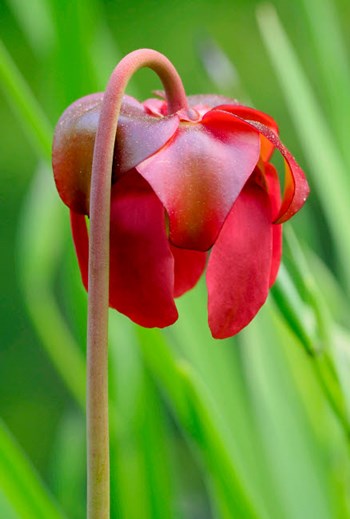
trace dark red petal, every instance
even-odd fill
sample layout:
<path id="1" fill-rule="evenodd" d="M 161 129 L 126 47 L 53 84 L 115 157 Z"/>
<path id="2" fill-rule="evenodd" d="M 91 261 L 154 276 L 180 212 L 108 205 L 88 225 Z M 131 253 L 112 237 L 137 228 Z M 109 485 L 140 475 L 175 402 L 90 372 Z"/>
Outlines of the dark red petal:
<path id="1" fill-rule="evenodd" d="M 89 95 L 76 101 L 65 110 L 58 122 L 55 129 L 52 154 L 52 165 L 57 189 L 64 203 L 76 212 L 83 214 L 88 214 L 90 193 L 91 170 L 94 142 L 99 116 L 100 107 L 103 97 L 103 93 Z"/>
<path id="2" fill-rule="evenodd" d="M 77 213 L 72 210 L 70 212 L 70 217 L 72 234 L 75 248 L 82 279 L 83 284 L 86 290 L 88 289 L 88 268 L 89 246 L 89 241 L 85 218 L 85 216 Z"/>
<path id="3" fill-rule="evenodd" d="M 218 107 L 220 110 L 224 110 L 234 114 L 246 120 L 251 121 L 255 121 L 259 122 L 263 124 L 269 128 L 278 135 L 279 131 L 278 126 L 276 122 L 272 117 L 265 113 L 250 107 L 239 105 L 226 104 Z M 275 147 L 265 136 L 261 135 L 261 157 L 264 162 L 267 162 L 270 158 L 273 152 Z"/>
<path id="4" fill-rule="evenodd" d="M 206 262 L 206 252 L 195 251 L 179 248 L 172 245 L 170 246 L 174 259 L 174 270 L 175 276 L 174 293 L 174 297 L 178 297 L 180 296 L 194 287 L 198 281 L 204 270 Z"/>
<path id="5" fill-rule="evenodd" d="M 265 164 L 265 177 L 267 182 L 272 212 L 272 219 L 275 219 L 279 211 L 281 203 L 280 185 L 277 172 L 273 165 L 269 164 Z M 272 286 L 276 279 L 280 265 L 282 253 L 282 224 L 275 224 L 272 225 L 272 259 L 270 277 L 270 286 Z"/>
<path id="6" fill-rule="evenodd" d="M 146 182 L 134 170 L 123 176 L 112 188 L 110 262 L 110 288 L 109 305 L 131 318 L 134 322 L 147 327 L 163 327 L 171 324 L 177 320 L 177 311 L 173 300 L 174 284 L 174 261 L 165 232 L 164 208 Z M 88 235 L 84 216 L 71 211 L 71 222 L 74 241 L 83 283 L 87 290 L 88 284 Z"/>
<path id="7" fill-rule="evenodd" d="M 83 214 L 89 214 L 89 206 L 91 175 L 94 144 L 103 97 L 103 93 L 90 95 L 78 100 L 66 109 L 56 126 L 53 147 L 53 167 L 55 180 L 59 193 L 65 204 L 76 212 Z M 131 169 L 137 164 L 157 151 L 169 140 L 178 127 L 179 119 L 177 115 L 169 117 L 155 117 L 147 114 L 143 105 L 130 96 L 124 96 L 118 124 L 113 170 L 114 177 Z"/>
<path id="8" fill-rule="evenodd" d="M 166 143 L 175 133 L 179 124 L 179 119 L 176 114 L 166 117 L 158 117 L 148 114 L 141 104 L 142 111 L 136 106 L 123 104 L 118 123 L 116 148 L 114 161 L 119 174 L 125 173 L 150 156 L 162 148 Z"/>
<path id="9" fill-rule="evenodd" d="M 255 129 L 241 121 L 230 125 L 221 124 L 221 115 L 225 112 L 209 112 L 212 116 L 204 116 L 201 124 L 181 124 L 174 138 L 159 152 L 137 166 L 137 169 L 150 184 L 164 205 L 168 213 L 170 226 L 170 239 L 175 246 L 195 250 L 208 250 L 212 245 L 234 201 L 252 172 L 259 158 L 259 139 Z"/>
<path id="10" fill-rule="evenodd" d="M 285 185 L 283 199 L 279 213 L 276 218 L 275 223 L 283 223 L 289 219 L 302 208 L 309 194 L 309 187 L 304 172 L 297 163 L 295 159 L 286 147 L 282 143 L 276 134 L 264 125 L 257 122 L 252 122 L 262 135 L 264 135 L 281 153 L 285 160 L 285 170 L 286 174 L 285 179 Z"/>
<path id="11" fill-rule="evenodd" d="M 148 327 L 165 327 L 176 321 L 178 314 L 173 300 L 174 288 L 174 260 L 169 245 L 165 229 L 164 208 L 145 180 L 134 171 L 130 171 L 119 180 L 112 188 L 111 213 L 111 230 L 110 305 L 129 317 L 138 324 Z"/>
<path id="12" fill-rule="evenodd" d="M 285 159 L 285 185 L 282 205 L 275 221 L 277 223 L 282 223 L 289 219 L 302 208 L 310 192 L 309 187 L 304 172 L 297 163 L 295 159 L 289 151 L 280 140 L 276 133 L 262 123 L 255 121 L 245 121 L 253 128 L 254 128 L 277 148 Z M 231 117 L 238 118 L 235 114 L 231 114 L 226 111 L 221 113 L 226 114 L 227 120 Z M 210 111 L 207 115 L 221 111 L 221 108 Z"/>
<path id="13" fill-rule="evenodd" d="M 248 182 L 233 206 L 231 211 L 226 220 L 210 255 L 207 271 L 209 325 L 214 338 L 225 338 L 236 334 L 251 321 L 265 301 L 268 294 L 271 265 L 272 241 L 271 208 L 268 194 L 254 183 Z"/>

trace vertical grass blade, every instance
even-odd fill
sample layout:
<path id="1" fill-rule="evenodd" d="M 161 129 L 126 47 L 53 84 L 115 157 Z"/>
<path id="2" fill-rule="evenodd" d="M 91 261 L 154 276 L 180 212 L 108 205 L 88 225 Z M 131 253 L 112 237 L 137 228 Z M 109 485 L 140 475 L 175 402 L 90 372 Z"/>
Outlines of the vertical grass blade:
<path id="1" fill-rule="evenodd" d="M 4 91 L 8 98 L 11 106 L 15 111 L 21 124 L 33 145 L 41 157 L 50 160 L 51 154 L 52 131 L 48 121 L 34 97 L 27 84 L 18 70 L 10 55 L 3 44 L 0 40 L 0 82 Z"/>
<path id="2" fill-rule="evenodd" d="M 85 364 L 82 354 L 61 314 L 54 297 L 52 289 L 52 281 L 65 236 L 63 224 L 66 214 L 54 190 L 52 178 L 48 175 L 47 168 L 44 166 L 39 169 L 23 212 L 20 224 L 18 247 L 18 256 L 20 272 L 20 279 L 28 312 L 44 347 L 58 372 L 83 410 L 85 406 Z"/>
<path id="3" fill-rule="evenodd" d="M 350 195 L 348 171 L 343 162 L 332 134 L 318 105 L 309 83 L 272 5 L 264 5 L 257 11 L 259 26 L 263 40 L 278 77 L 285 99 L 298 134 L 306 157 L 308 161 L 308 170 L 312 175 L 312 186 L 316 190 L 332 231 L 342 269 L 341 273 L 346 283 L 348 289 L 350 289 L 350 270 L 349 266 L 350 248 L 350 240 L 344 239 L 340 223 L 350 221 L 350 206 L 348 202 Z"/>
<path id="4" fill-rule="evenodd" d="M 111 399 L 110 408 L 117 411 L 119 419 L 118 427 L 113 429 L 112 464 L 112 516 L 121 519 L 161 519 L 173 519 L 173 511 L 171 487 L 171 469 L 169 455 L 166 445 L 166 432 L 164 408 L 153 382 L 144 367 L 138 350 L 134 326 L 126 318 L 111 310 L 110 315 L 110 387 Z"/>
<path id="5" fill-rule="evenodd" d="M 176 359 L 164 339 L 156 336 L 154 331 L 140 330 L 139 338 L 143 358 L 148 368 L 164 390 L 170 406 L 190 445 L 195 446 L 199 450 L 209 477 L 214 482 L 217 491 L 215 496 L 221 496 L 223 502 L 221 508 L 231 510 L 232 514 L 236 514 L 243 519 L 254 519 L 260 516 L 254 509 L 254 505 L 240 476 L 236 469 L 231 455 L 231 451 L 226 442 L 227 438 L 223 433 L 220 425 L 221 419 L 217 419 L 212 404 L 212 397 L 203 392 L 199 380 L 193 378 L 193 373 L 188 364 Z"/>
<path id="6" fill-rule="evenodd" d="M 21 519 L 64 519 L 65 515 L 61 511 L 33 468 L 15 442 L 1 421 L 0 422 L 0 488 L 15 511 Z"/>
<path id="7" fill-rule="evenodd" d="M 330 519 L 335 517 L 333 508 L 338 489 L 337 479 L 330 480 L 329 475 L 332 469 L 332 458 L 326 455 L 332 448 L 332 431 L 322 395 L 315 381 L 309 361 L 298 349 L 292 337 L 286 334 L 286 330 L 271 312 L 268 305 L 242 335 L 244 359 L 257 421 L 273 480 L 276 498 L 280 499 L 283 504 L 283 519 L 297 519 L 314 516 L 320 519 Z M 316 414 L 315 429 L 311 425 L 309 410 Z M 348 518 L 348 514 L 345 509 L 340 517 Z M 337 444 L 338 454 L 343 449 Z M 290 368 L 293 363 L 295 372 Z M 300 381 L 296 377 L 304 377 Z"/>
<path id="8" fill-rule="evenodd" d="M 350 115 L 350 65 L 345 42 L 342 36 L 342 27 L 340 26 L 336 3 L 331 0 L 298 0 L 301 7 L 301 14 L 305 14 L 305 20 L 311 32 L 311 41 L 320 74 L 319 75 L 327 103 L 326 112 L 330 117 L 330 122 L 339 142 L 342 153 L 350 167 L 349 128 L 348 122 Z"/>

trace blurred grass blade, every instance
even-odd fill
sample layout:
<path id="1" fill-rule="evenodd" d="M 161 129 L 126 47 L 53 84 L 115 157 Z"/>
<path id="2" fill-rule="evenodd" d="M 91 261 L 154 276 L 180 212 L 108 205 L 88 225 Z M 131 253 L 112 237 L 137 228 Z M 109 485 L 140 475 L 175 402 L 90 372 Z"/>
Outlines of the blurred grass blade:
<path id="1" fill-rule="evenodd" d="M 327 112 L 333 122 L 332 126 L 337 136 L 344 156 L 350 167 L 349 129 L 350 107 L 350 65 L 345 42 L 342 37 L 342 29 L 336 11 L 336 3 L 331 0 L 298 0 L 302 8 L 300 14 L 305 13 L 311 35 L 311 41 L 314 49 L 321 80 L 324 86 L 323 90 L 328 98 L 327 106 L 330 108 Z"/>
<path id="2" fill-rule="evenodd" d="M 61 314 L 53 295 L 52 288 L 52 280 L 61 252 L 64 235 L 64 220 L 66 216 L 64 209 L 54 190 L 52 177 L 48 173 L 45 165 L 38 170 L 21 216 L 18 240 L 18 260 L 20 271 L 20 278 L 27 309 L 43 345 L 57 370 L 81 407 L 85 408 L 85 363 L 77 345 Z"/>
<path id="3" fill-rule="evenodd" d="M 179 420 L 186 423 L 188 418 L 187 413 L 188 413 L 187 402 L 184 395 L 182 386 L 178 378 L 176 365 L 177 359 L 163 334 L 158 329 L 145 329 L 141 327 L 137 327 L 137 335 L 144 361 L 151 372 L 158 382 L 160 387 L 164 389 L 171 404 L 173 411 Z"/>
<path id="4" fill-rule="evenodd" d="M 333 135 L 329 129 L 307 79 L 274 9 L 271 5 L 264 5 L 258 9 L 257 13 L 260 31 L 279 80 L 302 146 L 309 165 L 309 170 L 313 177 L 313 185 L 319 196 L 333 234 L 342 268 L 342 275 L 346 282 L 348 290 L 350 288 L 350 270 L 349 266 L 350 248 L 350 240 L 344 239 L 341 223 L 350 221 L 350 185 L 348 172 L 337 149 Z"/>
<path id="5" fill-rule="evenodd" d="M 135 333 L 135 325 L 115 311 L 110 311 L 110 346 L 109 353 L 110 391 L 112 399 L 111 410 L 117 411 L 120 425 L 111 433 L 112 451 L 112 517 L 123 519 L 173 519 L 170 475 L 171 473 L 170 462 L 166 445 L 166 433 L 163 405 L 153 383 L 142 364 Z"/>
<path id="6" fill-rule="evenodd" d="M 53 296 L 51 284 L 52 278 L 62 244 L 64 211 L 54 189 L 53 181 L 46 168 L 42 168 L 33 186 L 21 218 L 18 254 L 21 273 L 21 279 L 29 314 L 44 346 L 63 379 L 81 406 L 85 408 L 85 366 L 74 340 L 61 315 Z M 2 43 L 0 41 L 0 77 L 11 104 L 16 111 L 22 124 L 34 143 L 41 156 L 50 161 L 51 155 L 51 130 L 46 118 Z"/>
<path id="7" fill-rule="evenodd" d="M 335 336 L 333 356 L 338 369 L 339 377 L 345 397 L 346 402 L 345 402 L 348 420 L 350 424 L 350 379 L 349 375 L 350 371 L 350 335 L 348 330 L 345 330 L 339 327 L 335 332 Z"/>
<path id="8" fill-rule="evenodd" d="M 98 0 L 92 0 L 88 2 L 65 0 L 50 0 L 50 6 L 56 34 L 55 66 L 53 71 L 56 83 L 62 87 L 56 91 L 58 98 L 60 111 L 76 99 L 96 90 L 98 81 L 93 59 L 92 49 L 97 27 L 99 27 L 101 5 Z"/>
<path id="9" fill-rule="evenodd" d="M 53 24 L 48 7 L 48 3 L 47 0 L 32 0 L 29 2 L 24 2 L 21 0 L 7 0 L 7 1 L 28 41 L 36 54 L 41 57 L 47 55 L 52 49 L 54 34 Z"/>
<path id="10" fill-rule="evenodd" d="M 98 91 L 103 91 L 105 88 L 109 77 L 117 63 L 121 60 L 123 56 L 116 43 L 112 33 L 105 19 L 101 19 L 96 27 L 96 33 L 94 41 L 92 42 L 91 57 L 92 58 L 97 80 L 96 87 Z M 132 85 L 128 85 L 128 93 L 133 96 L 138 97 L 136 90 L 132 88 Z"/>
<path id="11" fill-rule="evenodd" d="M 7 96 L 11 106 L 15 111 L 21 124 L 40 156 L 50 160 L 51 154 L 52 130 L 45 116 L 30 90 L 28 85 L 20 73 L 3 43 L 0 40 L 0 82 Z"/>
<path id="12" fill-rule="evenodd" d="M 250 403 L 246 388 L 246 382 L 242 376 L 242 370 L 238 338 L 233 338 L 223 341 L 214 340 L 211 336 L 208 326 L 206 304 L 207 300 L 205 283 L 203 279 L 196 289 L 183 296 L 177 303 L 180 316 L 179 320 L 173 327 L 170 335 L 179 353 L 192 368 L 209 395 L 208 405 L 214 405 L 214 416 L 221 418 L 216 420 L 216 427 L 230 459 L 230 463 L 237 474 L 242 486 L 262 518 L 269 517 L 274 514 L 278 515 L 278 507 L 266 474 L 266 466 L 265 461 L 261 455 L 260 443 L 252 420 Z M 224 496 L 224 491 L 214 482 L 216 496 Z M 221 498 L 218 504 L 221 510 L 225 509 L 225 502 Z"/>
<path id="13" fill-rule="evenodd" d="M 2 422 L 0 420 L 0 486 L 8 501 L 21 519 L 64 519 L 64 515 L 60 510 L 35 471 L 14 441 Z"/>
<path id="14" fill-rule="evenodd" d="M 203 453 L 205 453 L 207 467 L 210 475 L 221 489 L 221 494 L 226 504 L 226 509 L 231 510 L 234 516 L 240 517 L 242 519 L 257 519 L 261 516 L 255 510 L 245 490 L 239 477 L 231 463 L 229 454 L 218 432 L 217 423 L 219 419 L 215 414 L 214 409 L 210 404 L 210 397 L 204 386 L 187 363 L 182 363 L 179 367 L 179 372 L 182 378 L 188 399 L 191 416 L 191 423 L 192 433 Z"/>
<path id="15" fill-rule="evenodd" d="M 141 450 L 144 454 L 145 474 L 145 478 L 148 484 L 147 487 L 150 506 L 150 519 L 174 519 L 174 507 L 172 491 L 172 467 L 170 463 L 169 451 L 167 439 L 168 428 L 166 427 L 167 421 L 165 416 L 163 403 L 153 381 L 149 375 L 145 373 L 143 388 L 142 410 L 143 418 L 141 429 Z"/>
<path id="16" fill-rule="evenodd" d="M 19 517 L 13 509 L 8 501 L 1 488 L 0 489 L 0 517 L 3 517 L 7 519 L 20 519 Z"/>
<path id="17" fill-rule="evenodd" d="M 141 459 L 142 454 L 138 448 L 135 430 L 138 417 L 138 401 L 140 394 L 142 375 L 142 368 L 139 363 L 135 349 L 135 341 L 132 331 L 132 324 L 114 311 L 110 310 L 109 315 L 109 377 L 111 462 L 111 518 L 116 519 L 126 519 L 128 512 L 131 519 L 141 516 L 144 508 L 145 519 L 149 517 L 144 481 L 142 476 Z M 118 423 L 115 417 L 116 412 L 119 418 Z M 135 500 L 133 496 L 138 496 Z"/>
<path id="18" fill-rule="evenodd" d="M 309 266 L 306 257 L 297 237 L 290 226 L 286 226 L 284 234 L 289 253 L 292 259 L 293 279 L 297 288 L 301 294 L 303 298 L 313 311 L 318 340 L 320 341 L 322 349 L 330 347 L 330 338 L 332 322 L 329 311 L 326 304 L 324 295 L 321 291 Z"/>
<path id="19" fill-rule="evenodd" d="M 316 517 L 320 519 L 334 519 L 332 504 L 334 495 L 339 491 L 337 478 L 330 480 L 330 472 L 333 461 L 330 456 L 325 453 L 333 447 L 330 440 L 329 419 L 325 413 L 324 400 L 320 400 L 321 394 L 310 369 L 314 364 L 313 359 L 309 359 L 297 348 L 293 337 L 289 335 L 283 323 L 271 313 L 267 304 L 255 320 L 241 335 L 246 372 L 254 405 L 258 429 L 262 439 L 262 447 L 266 454 L 268 469 L 273 478 L 272 483 L 276 496 L 283 504 L 283 519 L 295 519 Z M 311 428 L 310 418 L 305 411 L 311 409 L 318 414 L 315 417 L 315 429 Z M 307 410 L 296 389 L 296 383 L 302 385 L 301 393 L 303 398 L 307 403 Z M 345 518 L 349 516 L 344 510 L 340 517 Z M 295 375 L 291 370 L 292 361 L 295 365 Z"/>
<path id="20" fill-rule="evenodd" d="M 223 50 L 215 39 L 210 34 L 202 33 L 195 40 L 198 57 L 208 78 L 216 91 L 230 98 L 235 98 L 239 99 L 241 104 L 252 104 L 243 87 L 241 81 L 238 71 L 228 56 Z"/>
<path id="21" fill-rule="evenodd" d="M 335 325 L 332 323 L 322 295 L 319 291 L 309 269 L 305 258 L 298 242 L 291 230 L 287 234 L 287 241 L 289 245 L 289 250 L 294 260 L 294 277 L 296 284 L 292 282 L 290 275 L 283 264 L 281 265 L 279 275 L 272 289 L 272 295 L 287 324 L 305 348 L 306 352 L 312 356 L 312 367 L 330 405 L 343 427 L 345 434 L 348 435 L 350 430 L 350 422 L 346 412 L 339 374 L 330 348 L 333 342 Z M 303 300 L 297 289 L 303 293 Z"/>
<path id="22" fill-rule="evenodd" d="M 86 463 L 85 426 L 82 414 L 74 413 L 70 410 L 63 415 L 59 423 L 57 432 L 52 451 L 53 455 L 52 458 L 50 474 L 51 486 L 57 499 L 66 512 L 69 519 L 78 519 L 84 517 L 85 509 Z"/>
<path id="23" fill-rule="evenodd" d="M 217 482 L 220 489 L 218 493 L 224 501 L 222 508 L 231 510 L 233 516 L 237 514 L 242 519 L 256 519 L 258 516 L 242 482 L 234 467 L 230 453 L 221 434 L 220 428 L 215 419 L 215 414 L 210 403 L 210 398 L 202 395 L 197 382 L 193 381 L 192 374 L 186 364 L 186 370 L 182 361 L 176 361 L 170 352 L 170 348 L 158 332 L 152 330 L 148 331 L 139 328 L 139 334 L 140 344 L 145 362 L 165 392 L 172 409 L 186 437 L 190 441 L 190 445 L 194 442 L 201 454 L 210 478 Z"/>
<path id="24" fill-rule="evenodd" d="M 275 303 L 291 329 L 298 338 L 308 354 L 315 355 L 320 348 L 320 346 L 317 342 L 314 327 L 306 324 L 307 322 L 306 316 L 307 308 L 305 304 L 301 299 L 291 278 L 288 272 L 283 264 L 281 264 L 278 277 L 271 290 Z"/>

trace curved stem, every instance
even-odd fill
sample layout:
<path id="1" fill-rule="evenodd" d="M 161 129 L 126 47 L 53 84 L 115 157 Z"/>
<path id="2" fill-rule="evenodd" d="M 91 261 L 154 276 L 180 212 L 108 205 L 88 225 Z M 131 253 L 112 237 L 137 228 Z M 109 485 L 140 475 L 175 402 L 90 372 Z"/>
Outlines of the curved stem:
<path id="1" fill-rule="evenodd" d="M 181 80 L 172 64 L 160 53 L 147 49 L 141 49 L 126 56 L 115 68 L 110 78 L 104 95 L 95 142 L 92 171 L 90 208 L 89 282 L 87 361 L 87 468 L 88 472 L 87 503 L 87 519 L 109 519 L 110 515 L 108 403 L 108 310 L 109 288 L 109 235 L 110 213 L 111 181 L 115 137 L 124 91 L 131 76 L 141 67 L 148 67 L 159 75 L 165 90 L 169 113 L 188 108 L 185 94 Z"/>

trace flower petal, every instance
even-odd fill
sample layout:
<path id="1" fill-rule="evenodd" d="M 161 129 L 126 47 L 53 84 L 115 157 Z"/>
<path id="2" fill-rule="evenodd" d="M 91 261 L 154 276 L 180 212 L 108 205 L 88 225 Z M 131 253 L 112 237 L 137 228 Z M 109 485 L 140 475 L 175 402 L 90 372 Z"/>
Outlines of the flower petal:
<path id="1" fill-rule="evenodd" d="M 275 219 L 279 211 L 281 203 L 280 185 L 278 175 L 276 170 L 272 164 L 265 164 L 265 176 L 267 183 L 272 212 L 272 219 Z M 282 224 L 278 224 L 274 223 L 272 226 L 272 257 L 270 277 L 270 287 L 272 286 L 276 279 L 280 265 L 282 253 Z"/>
<path id="2" fill-rule="evenodd" d="M 100 106 L 103 98 L 103 93 L 86 96 L 70 105 L 61 116 L 56 126 L 54 135 L 52 155 L 52 163 L 55 181 L 60 196 L 65 204 L 76 212 L 88 215 L 89 209 L 91 170 L 94 144 L 96 131 L 98 123 Z"/>
<path id="3" fill-rule="evenodd" d="M 174 258 L 174 272 L 175 276 L 174 293 L 174 297 L 179 297 L 183 294 L 191 289 L 195 286 L 203 272 L 205 267 L 207 254 L 205 252 L 189 250 L 180 248 L 170 245 L 171 251 Z"/>
<path id="4" fill-rule="evenodd" d="M 88 290 L 88 268 L 89 246 L 89 241 L 85 218 L 85 215 L 80 214 L 75 212 L 72 209 L 70 212 L 70 218 L 73 240 L 77 256 L 79 266 L 81 274 L 83 284 L 86 290 Z"/>
<path id="5" fill-rule="evenodd" d="M 166 143 L 175 133 L 179 124 L 179 119 L 177 114 L 165 117 L 160 117 L 148 114 L 141 104 L 142 110 L 138 107 L 123 102 L 122 108 L 118 122 L 117 137 L 114 160 L 118 173 L 122 174 L 128 171 L 147 158 L 162 148 Z"/>
<path id="6" fill-rule="evenodd" d="M 282 223 L 291 218 L 294 214 L 300 210 L 306 201 L 310 191 L 305 175 L 293 156 L 280 140 L 277 134 L 265 125 L 257 121 L 251 121 L 245 120 L 245 122 L 254 128 L 277 148 L 285 159 L 285 185 L 282 205 L 275 221 L 277 223 Z M 238 118 L 238 116 L 232 113 L 226 112 L 227 118 L 231 117 Z M 221 111 L 221 107 L 213 110 L 206 115 Z"/>
<path id="7" fill-rule="evenodd" d="M 135 322 L 146 327 L 163 327 L 171 324 L 177 320 L 177 312 L 173 298 L 174 286 L 174 260 L 166 237 L 163 206 L 144 179 L 133 170 L 122 177 L 112 188 L 110 240 L 110 284 L 109 305 L 129 317 Z M 71 220 L 74 242 L 84 286 L 88 288 L 88 235 L 84 216 L 71 211 Z"/>
<path id="8" fill-rule="evenodd" d="M 186 97 L 190 108 L 194 108 L 199 111 L 202 115 L 209 110 L 217 106 L 225 104 L 238 105 L 238 101 L 237 100 L 220 95 L 212 94 L 199 94 Z M 159 96 L 161 99 L 150 98 L 143 102 L 147 112 L 156 115 L 167 115 L 167 104 L 165 98 L 165 92 L 160 90 L 153 91 L 153 93 Z"/>
<path id="9" fill-rule="evenodd" d="M 143 105 L 146 111 L 146 113 L 157 116 L 163 116 L 167 115 L 167 105 L 166 101 L 162 99 L 150 98 L 144 101 L 143 100 Z"/>
<path id="10" fill-rule="evenodd" d="M 246 120 L 251 121 L 255 121 L 259 122 L 263 124 L 269 128 L 277 135 L 279 134 L 278 126 L 276 122 L 272 117 L 265 113 L 260 111 L 253 108 L 238 104 L 234 105 L 228 104 L 230 105 L 223 105 L 216 108 L 223 110 L 236 115 Z M 275 147 L 264 135 L 260 135 L 261 143 L 261 157 L 264 162 L 266 162 L 270 159 Z"/>
<path id="11" fill-rule="evenodd" d="M 272 241 L 271 207 L 268 195 L 265 191 L 252 182 L 248 182 L 233 206 L 224 224 L 210 255 L 207 271 L 209 325 L 214 338 L 225 338 L 236 334 L 251 321 L 265 301 L 268 294 L 271 265 Z"/>
<path id="12" fill-rule="evenodd" d="M 68 107 L 61 117 L 55 129 L 53 148 L 53 167 L 55 180 L 59 193 L 65 204 L 76 212 L 83 214 L 89 214 L 89 203 L 93 150 L 103 97 L 103 92 L 83 97 Z M 155 117 L 147 114 L 142 104 L 130 96 L 124 96 L 118 123 L 113 170 L 113 178 L 131 169 L 137 164 L 157 151 L 172 137 L 178 127 L 179 119 L 177 115 L 166 117 Z"/>
<path id="13" fill-rule="evenodd" d="M 165 327 L 176 321 L 178 315 L 173 298 L 174 290 L 174 260 L 169 245 L 165 228 L 164 208 L 145 180 L 134 171 L 130 171 L 119 180 L 112 188 L 110 243 L 110 305 L 129 317 L 135 322 L 146 327 Z"/>
<path id="14" fill-rule="evenodd" d="M 188 249 L 205 251 L 211 247 L 234 201 L 252 172 L 258 160 L 260 147 L 258 133 L 243 121 L 228 125 L 221 125 L 221 112 L 216 113 L 212 111 L 204 116 L 202 123 L 180 123 L 179 129 L 172 140 L 159 152 L 138 165 L 137 169 L 149 183 L 165 206 L 169 217 L 171 242 L 176 246 Z M 207 118 L 208 114 L 213 114 Z"/>
<path id="15" fill-rule="evenodd" d="M 280 152 L 285 160 L 285 174 L 286 172 L 284 193 L 281 207 L 279 213 L 276 218 L 275 223 L 283 223 L 289 219 L 302 208 L 308 196 L 310 191 L 304 172 L 297 163 L 295 159 L 289 151 L 280 140 L 277 135 L 264 125 L 258 122 L 252 122 L 262 135 L 264 135 Z"/>

